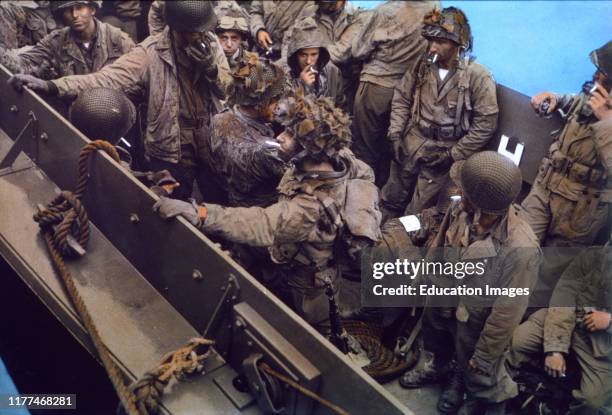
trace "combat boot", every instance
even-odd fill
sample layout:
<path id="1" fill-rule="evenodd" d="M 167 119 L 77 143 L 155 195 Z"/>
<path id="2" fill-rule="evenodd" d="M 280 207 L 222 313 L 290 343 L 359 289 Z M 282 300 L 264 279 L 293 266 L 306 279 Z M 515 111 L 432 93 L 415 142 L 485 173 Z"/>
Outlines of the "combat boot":
<path id="1" fill-rule="evenodd" d="M 422 350 L 421 355 L 422 357 L 414 368 L 405 372 L 399 380 L 400 386 L 409 389 L 418 388 L 428 384 L 439 382 L 448 372 L 448 364 L 440 362 L 436 359 L 434 354 L 426 350 Z"/>
<path id="2" fill-rule="evenodd" d="M 442 413 L 454 413 L 457 411 L 464 401 L 465 387 L 463 379 L 463 372 L 456 368 L 455 367 L 448 382 L 444 387 L 440 395 L 437 406 L 438 411 Z"/>

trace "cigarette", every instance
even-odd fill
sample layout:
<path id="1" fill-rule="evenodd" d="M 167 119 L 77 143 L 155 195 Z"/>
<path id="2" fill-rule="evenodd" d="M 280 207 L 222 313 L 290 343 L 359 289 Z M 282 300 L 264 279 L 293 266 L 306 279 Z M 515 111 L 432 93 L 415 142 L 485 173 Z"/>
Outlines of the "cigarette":
<path id="1" fill-rule="evenodd" d="M 200 42 L 200 45 L 203 50 L 206 50 L 206 46 L 204 42 Z"/>
<path id="2" fill-rule="evenodd" d="M 434 54 L 432 58 L 431 59 L 431 63 L 434 64 L 437 62 L 439 56 L 438 54 Z"/>
<path id="3" fill-rule="evenodd" d="M 316 70 L 311 66 L 310 69 L 311 72 L 315 74 L 319 72 Z"/>
<path id="4" fill-rule="evenodd" d="M 266 140 L 265 143 L 268 145 L 275 147 L 280 148 L 280 144 L 278 142 L 270 140 Z"/>
<path id="5" fill-rule="evenodd" d="M 596 83 L 594 83 L 592 88 L 589 90 L 589 94 L 593 94 L 597 89 L 598 84 Z"/>
<path id="6" fill-rule="evenodd" d="M 128 147 L 131 148 L 132 146 L 129 142 L 122 137 L 118 140 L 123 143 Z"/>

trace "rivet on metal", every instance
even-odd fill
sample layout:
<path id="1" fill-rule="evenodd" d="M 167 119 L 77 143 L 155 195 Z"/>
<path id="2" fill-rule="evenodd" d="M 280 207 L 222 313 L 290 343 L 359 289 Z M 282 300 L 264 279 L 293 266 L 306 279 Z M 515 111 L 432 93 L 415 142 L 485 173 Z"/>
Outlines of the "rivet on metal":
<path id="1" fill-rule="evenodd" d="M 140 220 L 139 216 L 135 213 L 131 213 L 129 217 L 130 222 L 133 224 L 137 224 L 141 221 Z"/>
<path id="2" fill-rule="evenodd" d="M 44 132 L 40 134 L 39 138 L 44 142 L 48 141 L 49 137 L 47 133 Z"/>
<path id="3" fill-rule="evenodd" d="M 193 269 L 192 274 L 192 278 L 195 280 L 202 280 L 203 278 L 203 276 L 200 270 L 196 269 Z"/>
<path id="4" fill-rule="evenodd" d="M 18 112 L 18 107 L 15 105 L 11 105 L 9 109 L 10 109 L 10 112 L 14 113 Z"/>

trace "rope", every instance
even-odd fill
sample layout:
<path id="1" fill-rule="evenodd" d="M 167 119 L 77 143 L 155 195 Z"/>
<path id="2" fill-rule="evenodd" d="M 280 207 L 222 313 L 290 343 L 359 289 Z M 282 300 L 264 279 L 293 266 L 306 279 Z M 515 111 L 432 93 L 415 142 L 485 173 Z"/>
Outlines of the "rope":
<path id="1" fill-rule="evenodd" d="M 99 149 L 105 151 L 118 162 L 118 156 L 116 151 L 110 143 L 101 140 L 91 142 L 84 147 L 79 157 L 79 177 L 76 192 L 63 191 L 43 210 L 34 215 L 34 220 L 38 222 L 44 236 L 54 267 L 60 275 L 69 297 L 91 338 L 100 359 L 126 411 L 131 415 L 143 415 L 136 406 L 134 396 L 125 383 L 122 373 L 111 357 L 75 284 L 73 279 L 64 262 L 63 255 L 68 256 L 73 254 L 67 243 L 68 235 L 76 235 L 76 239 L 85 248 L 90 236 L 87 214 L 79 199 L 84 193 L 88 180 L 88 163 L 89 155 L 94 151 Z"/>
<path id="2" fill-rule="evenodd" d="M 350 414 L 347 411 L 340 407 L 323 398 L 315 393 L 305 388 L 301 385 L 289 378 L 271 368 L 268 364 L 261 362 L 258 367 L 265 372 L 274 377 L 293 388 L 304 395 L 318 402 L 322 405 L 334 412 L 341 415 L 346 415 Z"/>
<path id="3" fill-rule="evenodd" d="M 209 357 L 214 341 L 198 337 L 190 340 L 187 345 L 174 351 L 170 352 L 163 356 L 158 367 L 151 371 L 146 372 L 140 379 L 131 386 L 131 390 L 134 395 L 138 410 L 145 414 L 155 414 L 159 413 L 159 408 L 164 391 L 169 382 L 173 377 L 180 381 L 188 375 L 199 373 L 202 369 L 202 363 Z"/>

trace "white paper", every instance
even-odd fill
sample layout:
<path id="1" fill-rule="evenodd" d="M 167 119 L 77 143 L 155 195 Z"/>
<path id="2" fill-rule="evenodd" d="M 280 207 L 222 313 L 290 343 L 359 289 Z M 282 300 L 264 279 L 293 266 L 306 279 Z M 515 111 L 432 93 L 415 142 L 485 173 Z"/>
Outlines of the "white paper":
<path id="1" fill-rule="evenodd" d="M 401 217 L 399 219 L 401 223 L 404 227 L 407 232 L 412 232 L 417 231 L 422 228 L 421 227 L 420 221 L 416 215 L 411 215 L 407 216 Z"/>

